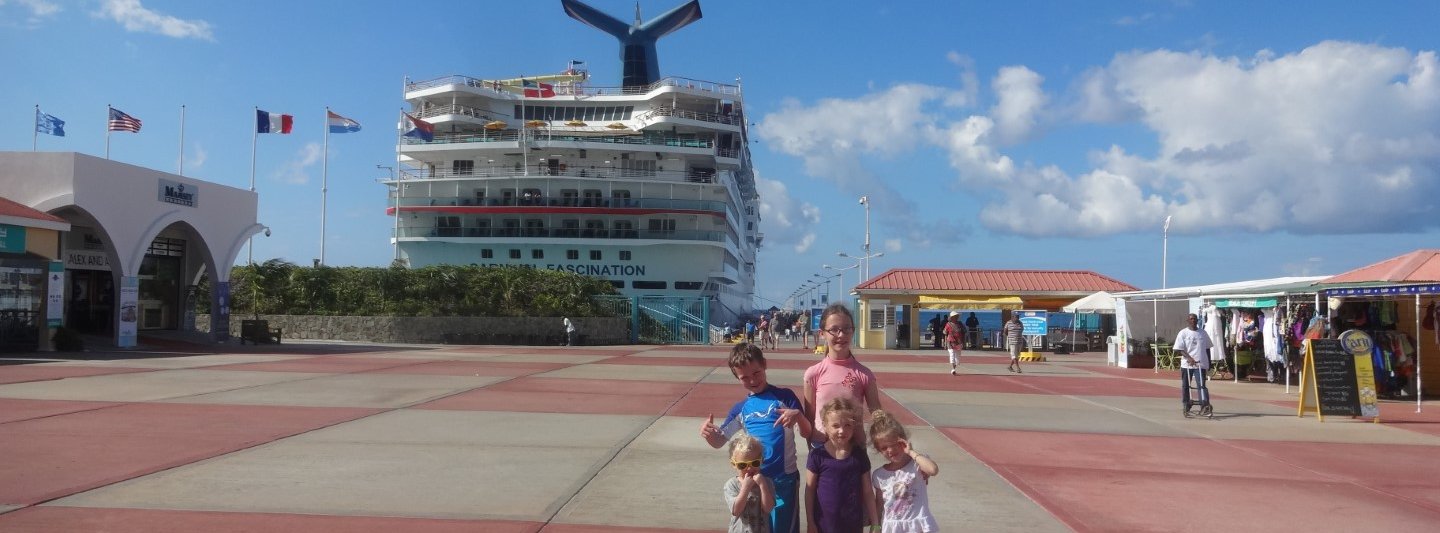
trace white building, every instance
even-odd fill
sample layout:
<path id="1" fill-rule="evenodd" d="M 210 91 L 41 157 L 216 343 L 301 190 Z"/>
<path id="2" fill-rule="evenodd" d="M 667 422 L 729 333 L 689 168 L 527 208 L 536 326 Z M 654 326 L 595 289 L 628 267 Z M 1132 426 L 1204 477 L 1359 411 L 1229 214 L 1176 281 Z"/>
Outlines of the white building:
<path id="1" fill-rule="evenodd" d="M 65 326 L 87 333 L 112 336 L 117 347 L 134 347 L 138 329 L 193 330 L 193 298 L 209 297 L 213 311 L 211 330 L 228 335 L 230 270 L 249 238 L 267 229 L 256 222 L 257 194 L 250 191 L 72 152 L 0 152 L 0 196 L 61 218 L 72 226 L 60 239 L 68 283 L 65 292 Z M 192 288 L 207 274 L 212 290 L 210 295 L 198 295 Z"/>

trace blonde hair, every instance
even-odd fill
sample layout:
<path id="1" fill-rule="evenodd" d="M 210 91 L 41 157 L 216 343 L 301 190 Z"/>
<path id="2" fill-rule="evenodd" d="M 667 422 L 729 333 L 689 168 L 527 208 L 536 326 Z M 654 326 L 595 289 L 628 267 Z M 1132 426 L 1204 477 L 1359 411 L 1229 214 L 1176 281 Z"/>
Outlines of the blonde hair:
<path id="1" fill-rule="evenodd" d="M 872 444 L 878 439 L 884 437 L 894 437 L 904 439 L 908 439 L 908 434 L 903 425 L 894 416 L 887 412 L 882 410 L 877 410 L 872 413 L 872 422 L 870 426 L 869 432 Z"/>
<path id="2" fill-rule="evenodd" d="M 851 399 L 843 397 L 839 397 L 831 400 L 824 405 L 820 412 L 820 421 L 822 425 L 828 420 L 830 414 L 837 413 L 846 414 L 854 424 L 858 425 L 859 421 L 859 409 Z"/>
<path id="3" fill-rule="evenodd" d="M 833 315 L 843 315 L 850 320 L 853 327 L 855 323 L 854 317 L 849 308 L 844 303 L 833 303 L 825 308 L 822 313 L 820 323 L 820 329 L 825 329 L 829 317 Z"/>
<path id="4" fill-rule="evenodd" d="M 745 431 L 741 431 L 729 441 L 729 449 L 732 459 L 737 452 L 749 452 L 758 450 L 763 458 L 764 452 L 764 446 L 755 438 Z"/>

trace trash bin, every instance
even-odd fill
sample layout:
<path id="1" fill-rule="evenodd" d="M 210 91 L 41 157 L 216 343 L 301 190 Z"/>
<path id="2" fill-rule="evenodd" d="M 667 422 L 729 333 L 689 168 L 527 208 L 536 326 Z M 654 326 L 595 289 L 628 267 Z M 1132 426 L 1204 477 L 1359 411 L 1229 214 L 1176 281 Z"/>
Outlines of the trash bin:
<path id="1" fill-rule="evenodd" d="M 1107 336 L 1107 365 L 1115 366 L 1119 366 L 1119 360 L 1118 339 L 1114 336 Z"/>

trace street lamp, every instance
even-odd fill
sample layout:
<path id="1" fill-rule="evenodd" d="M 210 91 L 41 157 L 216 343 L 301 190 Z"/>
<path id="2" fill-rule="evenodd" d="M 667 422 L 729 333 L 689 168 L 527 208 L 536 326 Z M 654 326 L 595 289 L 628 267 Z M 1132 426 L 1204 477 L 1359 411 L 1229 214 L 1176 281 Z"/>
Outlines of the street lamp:
<path id="1" fill-rule="evenodd" d="M 883 257 L 885 252 L 878 252 L 871 254 L 867 250 L 867 254 L 858 257 L 850 255 L 844 252 L 837 252 L 837 256 L 857 260 L 857 264 L 863 264 L 864 268 L 860 269 L 861 279 L 857 280 L 857 286 L 861 282 L 869 279 L 869 260 L 874 258 Z"/>
<path id="2" fill-rule="evenodd" d="M 831 303 L 833 299 L 830 286 L 831 280 L 844 274 L 843 273 L 832 275 L 813 274 L 813 277 L 825 280 L 827 304 Z"/>
<path id="3" fill-rule="evenodd" d="M 1162 226 L 1162 289 L 1167 288 L 1168 282 L 1167 278 L 1168 272 L 1168 231 L 1173 216 L 1167 215 Z M 1159 342 L 1158 319 L 1158 294 L 1152 301 L 1152 333 L 1157 346 Z M 1155 359 L 1155 373 L 1158 373 L 1158 354 L 1152 354 Z"/>
<path id="4" fill-rule="evenodd" d="M 830 265 L 822 265 L 825 269 L 838 271 L 841 277 L 840 281 L 843 289 L 847 286 L 844 281 L 843 277 L 845 271 L 858 268 L 862 264 L 858 262 L 852 266 L 840 268 L 834 267 Z M 857 286 L 859 281 L 857 280 Z"/>
<path id="5" fill-rule="evenodd" d="M 867 196 L 860 196 L 859 203 L 865 207 L 865 234 L 863 248 L 864 255 L 866 256 L 866 262 L 865 267 L 861 271 L 863 279 L 869 279 L 870 273 L 868 262 L 870 255 L 870 243 L 871 239 L 870 230 L 870 203 Z"/>

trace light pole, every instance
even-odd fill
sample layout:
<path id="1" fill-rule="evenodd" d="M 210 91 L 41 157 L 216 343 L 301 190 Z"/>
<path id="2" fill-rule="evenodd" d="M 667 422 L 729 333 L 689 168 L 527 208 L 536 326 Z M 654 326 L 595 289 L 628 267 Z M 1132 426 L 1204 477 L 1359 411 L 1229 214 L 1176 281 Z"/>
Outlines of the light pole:
<path id="1" fill-rule="evenodd" d="M 1167 288 L 1168 252 L 1168 229 L 1170 225 L 1172 217 L 1167 215 L 1162 227 L 1162 289 Z M 1158 302 L 1159 296 L 1157 295 L 1152 301 L 1152 334 L 1155 344 L 1151 345 L 1158 347 L 1159 342 L 1158 319 Z M 1153 358 L 1155 359 L 1154 370 L 1157 374 L 1159 365 L 1158 354 L 1152 353 Z"/>
<path id="2" fill-rule="evenodd" d="M 844 252 L 837 252 L 837 256 L 857 260 L 857 265 L 865 265 L 860 269 L 861 277 L 856 284 L 858 286 L 860 282 L 869 279 L 869 268 L 868 263 L 870 259 L 884 256 L 884 252 L 877 252 L 873 254 L 867 253 L 859 257 L 851 256 Z"/>
<path id="3" fill-rule="evenodd" d="M 822 265 L 825 269 L 838 271 L 840 275 L 840 280 L 843 290 L 849 291 L 844 288 L 848 286 L 844 282 L 843 276 L 845 271 L 857 268 L 862 265 L 858 262 L 856 264 L 848 267 L 839 268 L 828 265 Z M 858 286 L 858 279 L 857 284 Z"/>
<path id="4" fill-rule="evenodd" d="M 1162 289 L 1167 288 L 1168 252 L 1168 230 L 1173 217 L 1167 215 L 1162 230 Z"/>
<path id="5" fill-rule="evenodd" d="M 840 274 L 831 275 L 813 274 L 813 277 L 823 279 L 825 280 L 827 305 L 833 302 L 833 296 L 831 292 L 831 280 L 843 275 L 843 271 Z"/>
<path id="6" fill-rule="evenodd" d="M 867 196 L 860 196 L 859 203 L 865 207 L 865 234 L 863 247 L 865 267 L 861 269 L 863 279 L 869 279 L 870 273 L 870 269 L 868 263 L 870 257 L 870 243 L 871 239 L 870 228 L 870 203 Z"/>

